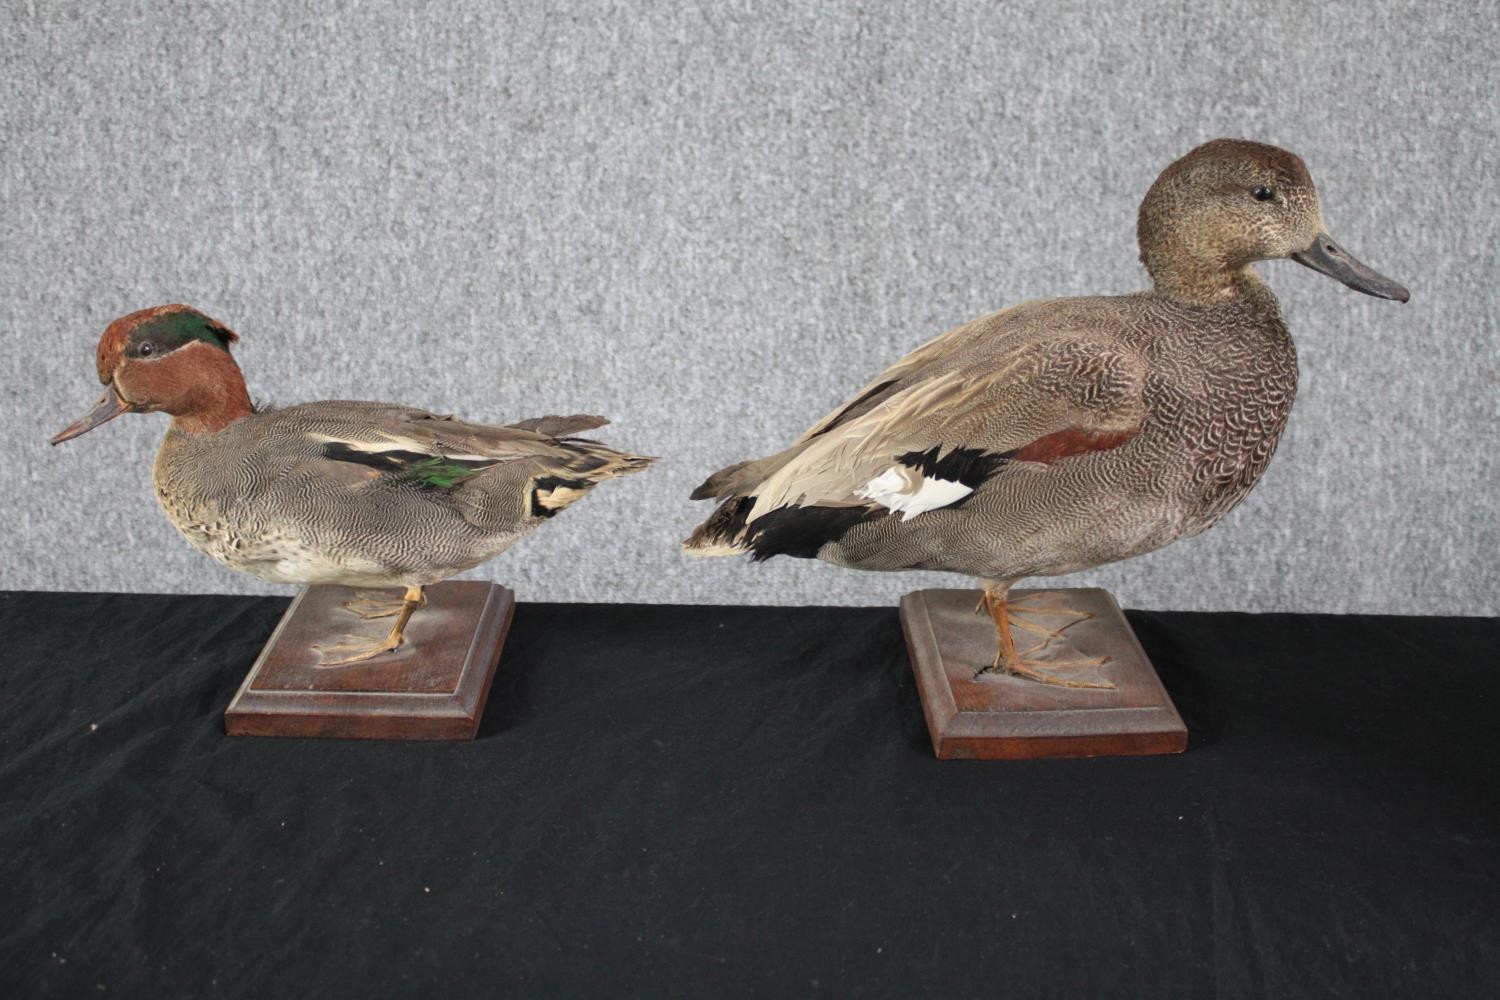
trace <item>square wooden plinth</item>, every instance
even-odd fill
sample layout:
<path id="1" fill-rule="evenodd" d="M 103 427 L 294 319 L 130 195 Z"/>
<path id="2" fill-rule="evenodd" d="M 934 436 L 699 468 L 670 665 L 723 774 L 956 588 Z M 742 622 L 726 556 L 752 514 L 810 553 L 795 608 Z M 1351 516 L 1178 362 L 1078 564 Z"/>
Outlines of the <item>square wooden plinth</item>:
<path id="1" fill-rule="evenodd" d="M 1047 593 L 1061 606 L 1092 613 L 1093 618 L 1070 627 L 1064 635 L 1081 655 L 1111 657 L 1097 672 L 1116 687 L 1110 691 L 1057 687 L 1013 676 L 976 672 L 993 661 L 997 645 L 990 616 L 975 613 L 979 591 L 938 589 L 912 592 L 901 599 L 900 614 L 934 750 L 939 758 L 1020 759 L 1178 753 L 1186 748 L 1188 732 L 1117 603 L 1101 588 L 1012 592 L 1012 599 Z"/>
<path id="2" fill-rule="evenodd" d="M 416 612 L 407 626 L 402 647 L 366 662 L 332 667 L 321 666 L 313 644 L 330 642 L 349 634 L 379 636 L 390 630 L 391 619 L 362 620 L 341 606 L 358 592 L 351 588 L 324 585 L 307 588 L 293 601 L 225 712 L 225 725 L 228 735 L 323 737 L 417 740 L 468 740 L 475 736 L 516 605 L 511 590 L 485 581 L 448 581 L 426 588 L 427 605 Z"/>

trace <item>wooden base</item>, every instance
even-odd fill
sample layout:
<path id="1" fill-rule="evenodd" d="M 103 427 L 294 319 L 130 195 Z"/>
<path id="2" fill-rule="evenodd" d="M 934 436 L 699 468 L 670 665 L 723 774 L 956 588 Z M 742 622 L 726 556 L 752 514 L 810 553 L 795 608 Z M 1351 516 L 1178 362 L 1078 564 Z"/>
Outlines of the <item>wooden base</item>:
<path id="1" fill-rule="evenodd" d="M 1065 688 L 998 673 L 975 674 L 993 662 L 996 654 L 995 629 L 988 614 L 975 612 L 979 591 L 938 589 L 912 592 L 901 599 L 900 614 L 935 754 L 940 758 L 1017 759 L 1179 753 L 1187 747 L 1187 730 L 1118 605 L 1104 589 L 1091 588 L 1050 591 L 1012 591 L 1013 602 L 1029 598 L 1037 606 L 1064 606 L 1094 616 L 1066 629 L 1064 634 L 1075 655 L 1110 658 L 1091 674 L 1116 685 L 1108 690 Z M 1024 651 L 1022 632 L 1012 629 Z"/>
<path id="2" fill-rule="evenodd" d="M 427 740 L 469 740 L 475 736 L 515 606 L 513 592 L 490 582 L 447 581 L 426 588 L 427 605 L 413 613 L 400 648 L 361 663 L 323 667 L 313 644 L 333 642 L 345 635 L 382 636 L 391 628 L 392 618 L 362 620 L 342 606 L 360 591 L 338 586 L 307 587 L 293 601 L 225 712 L 225 729 L 231 735 Z"/>

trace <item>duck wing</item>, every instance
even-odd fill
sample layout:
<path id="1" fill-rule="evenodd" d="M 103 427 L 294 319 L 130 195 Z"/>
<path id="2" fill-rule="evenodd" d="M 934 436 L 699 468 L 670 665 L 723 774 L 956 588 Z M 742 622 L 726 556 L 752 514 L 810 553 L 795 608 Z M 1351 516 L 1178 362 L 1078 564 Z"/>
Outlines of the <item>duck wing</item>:
<path id="1" fill-rule="evenodd" d="M 810 442 L 832 430 L 864 415 L 942 366 L 949 359 L 985 337 L 993 335 L 1020 314 L 1048 305 L 1052 300 L 1039 300 L 1006 308 L 947 331 L 916 348 L 878 374 L 852 397 L 811 426 L 787 449 L 770 456 L 731 465 L 712 474 L 690 496 L 694 500 L 727 498 L 755 486 L 800 453 Z"/>
<path id="2" fill-rule="evenodd" d="M 483 472 L 522 462 L 527 478 L 564 480 L 580 492 L 602 479 L 643 469 L 650 460 L 611 449 L 595 442 L 560 435 L 604 425 L 606 418 L 588 415 L 538 417 L 512 425 L 481 424 L 406 406 L 352 401 L 337 401 L 290 407 L 277 413 L 280 422 L 299 439 L 296 451 L 319 466 L 319 475 L 344 482 L 385 477 L 407 481 L 426 490 L 451 491 Z"/>
<path id="3" fill-rule="evenodd" d="M 976 341 L 999 330 L 1016 315 L 1046 306 L 1053 300 L 1038 300 L 1003 309 L 945 332 L 908 353 L 874 378 L 846 403 L 817 422 L 800 436 L 793 446 L 804 444 L 836 427 L 868 412 L 915 381 L 921 380 L 923 374 L 940 365 L 947 359 L 969 347 Z"/>
<path id="4" fill-rule="evenodd" d="M 1139 431 L 1146 412 L 1143 396 L 1147 365 L 1138 354 L 1114 340 L 1086 332 L 1051 331 L 1047 334 L 987 341 L 966 337 L 941 349 L 937 340 L 892 367 L 906 372 L 867 404 L 860 398 L 813 428 L 755 483 L 742 483 L 688 541 L 687 550 L 709 553 L 751 551 L 761 558 L 780 553 L 814 554 L 818 536 L 836 537 L 855 522 L 899 512 L 904 522 L 933 509 L 956 506 L 1013 462 L 1049 463 L 1122 445 Z M 918 356 L 934 348 L 925 364 Z"/>
<path id="5" fill-rule="evenodd" d="M 335 437 L 361 449 L 384 450 L 399 448 L 432 454 L 503 458 L 527 452 L 564 434 L 596 428 L 608 423 L 606 418 L 587 415 L 538 417 L 512 424 L 491 424 L 468 421 L 453 416 L 395 404 L 354 401 L 329 401 L 286 408 L 283 412 L 304 424 L 307 433 Z"/>

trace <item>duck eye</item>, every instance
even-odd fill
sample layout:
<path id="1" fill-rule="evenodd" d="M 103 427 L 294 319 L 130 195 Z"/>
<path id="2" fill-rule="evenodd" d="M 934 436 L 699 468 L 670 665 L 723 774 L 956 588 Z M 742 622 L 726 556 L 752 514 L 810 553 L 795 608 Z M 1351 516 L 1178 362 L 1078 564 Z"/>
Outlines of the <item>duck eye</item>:
<path id="1" fill-rule="evenodd" d="M 137 353 L 143 357 L 150 356 L 154 351 L 154 347 L 153 343 L 149 341 L 140 343 L 137 349 Z"/>
<path id="2" fill-rule="evenodd" d="M 1274 199 L 1274 192 L 1270 187 L 1264 186 L 1258 186 L 1251 193 L 1256 200 L 1264 202 Z"/>

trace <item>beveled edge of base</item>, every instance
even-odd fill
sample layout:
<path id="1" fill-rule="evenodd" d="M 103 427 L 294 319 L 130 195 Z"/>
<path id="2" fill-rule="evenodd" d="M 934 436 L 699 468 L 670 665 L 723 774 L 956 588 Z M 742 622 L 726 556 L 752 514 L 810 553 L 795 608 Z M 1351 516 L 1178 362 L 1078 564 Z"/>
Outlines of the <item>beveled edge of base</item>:
<path id="1" fill-rule="evenodd" d="M 925 598 L 925 591 L 913 591 L 901 596 L 898 612 L 934 754 L 942 758 L 942 735 L 958 711 L 951 689 L 945 678 L 930 666 L 936 656 L 922 656 L 919 646 L 936 650 L 937 644 Z"/>

